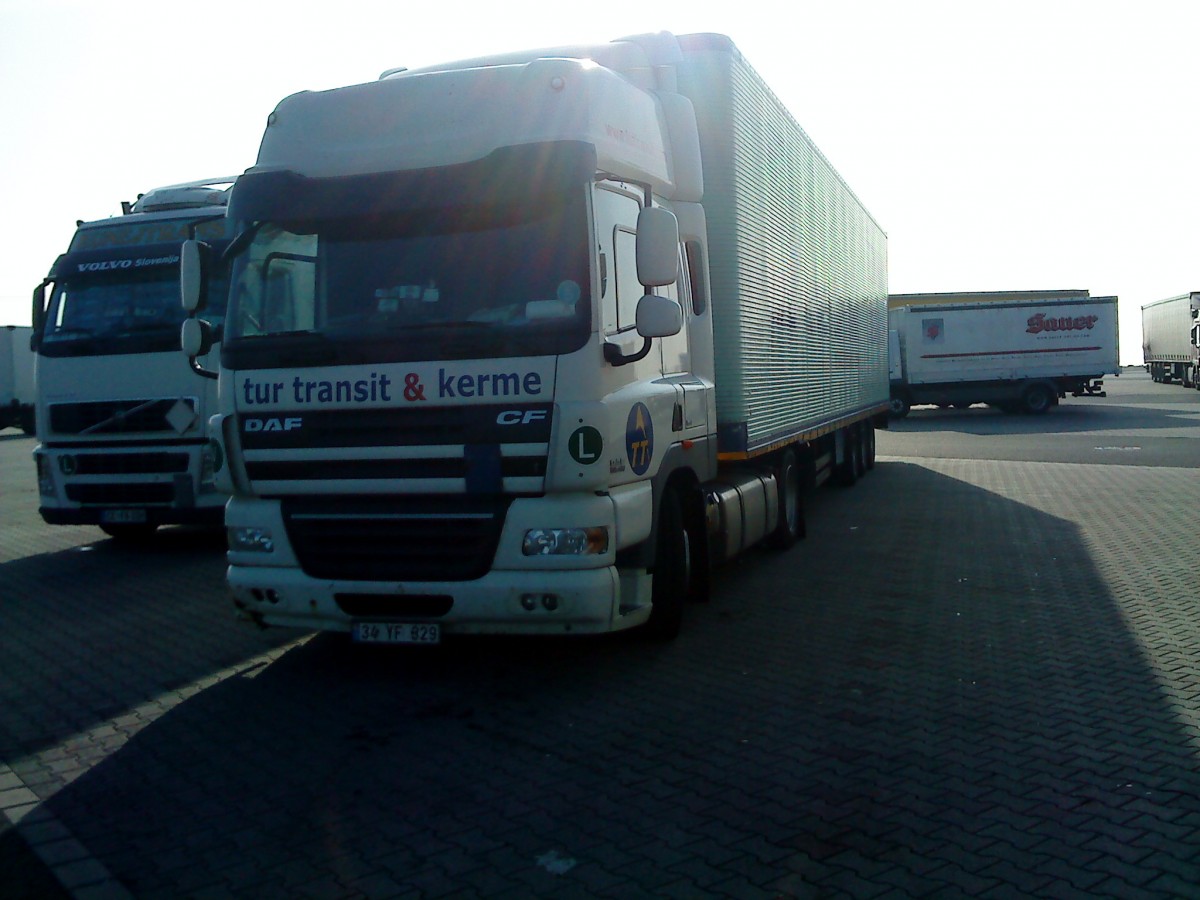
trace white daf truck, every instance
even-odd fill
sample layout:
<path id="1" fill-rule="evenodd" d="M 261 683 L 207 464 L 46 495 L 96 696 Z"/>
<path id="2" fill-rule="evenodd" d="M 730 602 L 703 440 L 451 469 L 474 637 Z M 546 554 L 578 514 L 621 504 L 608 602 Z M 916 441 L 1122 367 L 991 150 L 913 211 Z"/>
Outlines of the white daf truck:
<path id="1" fill-rule="evenodd" d="M 163 524 L 195 524 L 221 527 L 225 497 L 214 489 L 212 446 L 205 437 L 206 421 L 216 409 L 216 381 L 192 370 L 179 354 L 179 328 L 183 317 L 178 298 L 180 245 L 189 238 L 201 239 L 219 250 L 227 243 L 225 207 L 233 177 L 160 187 L 122 205 L 123 215 L 79 224 L 67 252 L 57 258 L 46 280 L 34 291 L 33 312 L 37 386 L 37 445 L 35 452 L 42 518 L 50 524 L 94 524 L 116 539 L 141 539 Z M 212 268 L 208 316 L 216 331 L 220 329 L 228 281 L 217 264 Z"/>
<path id="2" fill-rule="evenodd" d="M 34 359 L 31 347 L 32 328 L 28 326 L 0 326 L 0 429 L 11 427 L 19 428 L 27 434 L 33 435 L 35 428 L 34 393 Z"/>
<path id="3" fill-rule="evenodd" d="M 887 422 L 886 245 L 884 233 L 726 36 L 659 33 L 589 47 L 564 47 L 390 73 L 371 83 L 288 97 L 271 114 L 257 160 L 233 189 L 229 214 L 235 225 L 230 302 L 221 351 L 221 412 L 210 425 L 227 491 L 228 580 L 237 607 L 258 623 L 349 632 L 359 641 L 421 643 L 465 633 L 585 634 L 639 627 L 660 638 L 677 633 L 685 600 L 704 596 L 710 566 L 763 540 L 786 547 L 804 532 L 802 493 L 830 478 L 850 484 L 874 463 L 874 424 Z M 194 241 L 184 246 L 183 305 L 204 312 L 197 293 L 211 255 Z M 209 350 L 208 329 L 199 317 L 184 324 L 182 346 L 193 358 Z"/>
<path id="4" fill-rule="evenodd" d="M 1144 363 L 1154 381 L 1162 383 L 1177 382 L 1186 387 L 1200 388 L 1200 292 L 1191 292 L 1142 305 L 1142 338 Z"/>
<path id="5" fill-rule="evenodd" d="M 891 372 L 891 414 L 897 418 L 907 415 L 911 406 L 925 404 L 961 408 L 984 402 L 1006 412 L 1045 413 L 1066 396 L 1104 396 L 1103 375 L 1119 373 L 1117 297 L 1091 297 L 1087 290 L 900 294 L 889 296 L 889 352 Z"/>

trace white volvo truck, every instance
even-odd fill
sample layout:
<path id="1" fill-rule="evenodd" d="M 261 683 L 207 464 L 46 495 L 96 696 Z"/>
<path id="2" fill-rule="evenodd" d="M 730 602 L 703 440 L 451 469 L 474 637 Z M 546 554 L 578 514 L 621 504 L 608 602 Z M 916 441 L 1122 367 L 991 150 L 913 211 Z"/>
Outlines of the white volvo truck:
<path id="1" fill-rule="evenodd" d="M 214 488 L 212 446 L 205 436 L 206 423 L 216 408 L 216 381 L 192 370 L 179 354 L 179 329 L 183 317 L 178 298 L 180 246 L 185 239 L 201 239 L 219 250 L 227 243 L 225 207 L 233 177 L 156 188 L 123 205 L 123 215 L 79 224 L 67 252 L 58 257 L 45 281 L 34 292 L 33 311 L 37 390 L 37 445 L 35 452 L 42 518 L 50 524 L 94 524 L 119 539 L 141 539 L 163 524 L 221 525 L 225 497 Z M 208 316 L 218 337 L 227 293 L 227 279 L 218 263 L 212 270 Z"/>
<path id="2" fill-rule="evenodd" d="M 726 36 L 659 33 L 589 47 L 562 47 L 385 74 L 375 82 L 287 97 L 271 114 L 256 163 L 233 189 L 229 214 L 235 225 L 230 302 L 221 351 L 221 412 L 210 425 L 227 491 L 228 576 L 236 607 L 258 623 L 352 632 L 356 640 L 409 643 L 468 633 L 585 634 L 640 627 L 661 638 L 677 633 L 685 600 L 704 596 L 710 566 L 764 540 L 785 547 L 803 534 L 803 491 L 830 479 L 851 483 L 874 464 L 874 429 L 888 411 L 885 234 Z M 195 241 L 184 247 L 183 304 L 204 314 L 197 292 L 210 255 Z M 183 326 L 183 349 L 193 358 L 209 350 L 209 329 L 196 317 Z"/>

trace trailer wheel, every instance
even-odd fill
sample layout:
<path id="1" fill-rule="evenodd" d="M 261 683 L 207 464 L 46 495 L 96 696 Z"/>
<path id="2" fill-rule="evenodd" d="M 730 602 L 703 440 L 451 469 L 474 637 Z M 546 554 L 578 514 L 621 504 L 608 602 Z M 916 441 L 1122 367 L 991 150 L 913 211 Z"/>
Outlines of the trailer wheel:
<path id="1" fill-rule="evenodd" d="M 852 428 L 847 428 L 842 430 L 844 436 L 843 459 L 837 466 L 835 473 L 838 481 L 842 486 L 849 487 L 855 484 L 862 467 L 861 460 L 861 448 L 856 430 Z"/>
<path id="2" fill-rule="evenodd" d="M 692 573 L 691 538 L 685 526 L 679 495 L 674 488 L 667 488 L 660 502 L 656 550 L 652 584 L 652 610 L 644 629 L 646 636 L 658 640 L 670 640 L 677 636 L 681 627 L 684 603 L 689 592 Z"/>
<path id="3" fill-rule="evenodd" d="M 777 480 L 779 517 L 776 528 L 766 541 L 771 548 L 782 550 L 791 547 L 796 541 L 805 537 L 805 528 L 801 475 L 795 452 L 789 449 L 782 453 L 776 473 Z"/>
<path id="4" fill-rule="evenodd" d="M 889 415 L 894 418 L 902 418 L 908 415 L 910 408 L 910 402 L 904 397 L 894 395 L 890 398 L 889 409 Z"/>
<path id="5" fill-rule="evenodd" d="M 1054 402 L 1055 398 L 1049 387 L 1044 384 L 1036 383 L 1031 385 L 1023 392 L 1021 400 L 1021 407 L 1027 414 L 1041 414 L 1050 409 Z"/>
<path id="6" fill-rule="evenodd" d="M 866 470 L 871 470 L 875 467 L 876 457 L 876 435 L 874 426 L 869 422 L 864 424 L 863 429 L 864 460 Z"/>

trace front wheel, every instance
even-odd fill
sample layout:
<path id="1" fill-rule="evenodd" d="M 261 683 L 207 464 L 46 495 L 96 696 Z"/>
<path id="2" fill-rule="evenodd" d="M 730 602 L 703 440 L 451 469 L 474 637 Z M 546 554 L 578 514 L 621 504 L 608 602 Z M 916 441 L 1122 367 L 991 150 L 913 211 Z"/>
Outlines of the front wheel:
<path id="1" fill-rule="evenodd" d="M 659 640 L 670 640 L 677 636 L 681 627 L 684 604 L 690 589 L 692 577 L 692 556 L 691 537 L 685 525 L 680 498 L 676 490 L 668 488 L 663 495 L 660 506 L 652 587 L 652 611 L 644 627 L 647 636 Z"/>

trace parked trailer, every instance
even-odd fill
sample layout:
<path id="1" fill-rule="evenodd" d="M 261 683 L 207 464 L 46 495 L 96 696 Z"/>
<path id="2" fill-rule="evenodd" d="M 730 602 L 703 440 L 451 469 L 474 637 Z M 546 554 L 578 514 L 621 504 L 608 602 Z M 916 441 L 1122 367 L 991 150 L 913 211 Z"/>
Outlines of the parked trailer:
<path id="1" fill-rule="evenodd" d="M 1162 383 L 1178 382 L 1186 387 L 1200 387 L 1200 292 L 1191 292 L 1142 305 L 1143 361 L 1154 381 Z"/>
<path id="2" fill-rule="evenodd" d="M 57 258 L 46 280 L 34 291 L 38 439 L 35 449 L 42 519 L 51 524 L 93 524 L 123 541 L 146 538 L 161 524 L 221 525 L 225 497 L 214 489 L 212 449 L 205 436 L 206 421 L 215 410 L 216 382 L 193 373 L 179 356 L 179 263 L 181 243 L 198 236 L 220 250 L 227 242 L 225 204 L 233 177 L 159 187 L 122 206 L 123 215 L 79 223 L 67 252 Z M 211 316 L 220 317 L 229 283 L 220 266 L 213 266 Z"/>
<path id="3" fill-rule="evenodd" d="M 32 327 L 28 326 L 0 326 L 0 429 L 11 427 L 19 428 L 27 434 L 33 434 L 35 429 L 34 390 L 34 358 L 31 348 Z"/>
<path id="4" fill-rule="evenodd" d="M 1087 291 L 1024 291 L 997 293 L 898 294 L 889 296 L 889 331 L 892 416 L 904 417 L 912 405 L 927 404 L 965 408 L 975 403 L 988 403 L 1008 412 L 1043 413 L 1065 396 L 1104 396 L 1102 375 L 1119 372 L 1117 297 L 1090 297 Z"/>
<path id="5" fill-rule="evenodd" d="M 237 607 L 258 623 L 348 631 L 359 641 L 427 642 L 462 633 L 584 634 L 640 627 L 661 638 L 677 633 L 685 599 L 704 596 L 709 566 L 764 540 L 785 547 L 804 534 L 802 492 L 831 478 L 850 484 L 874 463 L 874 425 L 887 423 L 886 250 L 884 233 L 726 36 L 659 33 L 589 47 L 561 47 L 386 74 L 377 82 L 286 98 L 270 118 L 257 163 L 235 186 L 229 212 L 240 232 L 221 356 L 221 412 L 209 429 L 223 445 L 230 583 Z M 184 304 L 194 309 L 206 253 L 195 243 L 185 245 Z M 185 351 L 203 353 L 209 329 L 197 318 L 184 326 Z"/>

